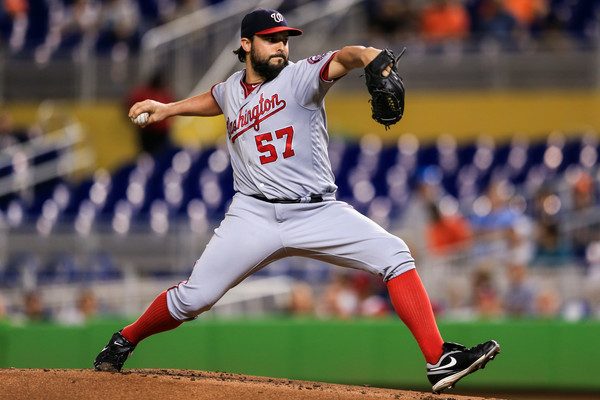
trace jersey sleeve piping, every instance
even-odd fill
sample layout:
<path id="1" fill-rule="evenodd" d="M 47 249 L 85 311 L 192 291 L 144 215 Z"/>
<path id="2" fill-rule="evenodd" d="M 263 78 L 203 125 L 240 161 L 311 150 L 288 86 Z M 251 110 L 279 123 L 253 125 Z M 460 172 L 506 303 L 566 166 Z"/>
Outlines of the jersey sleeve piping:
<path id="1" fill-rule="evenodd" d="M 217 99 L 217 98 L 214 93 L 214 88 L 219 84 L 224 82 L 219 82 L 214 84 L 213 84 L 210 90 L 211 95 L 215 101 L 219 106 L 221 109 L 222 111 L 223 109 L 221 105 Z"/>
<path id="2" fill-rule="evenodd" d="M 329 59 L 325 62 L 321 68 L 319 75 L 322 82 L 329 83 L 333 83 L 345 75 L 332 79 L 329 79 L 329 66 L 333 58 L 338 52 L 340 50 L 334 52 L 330 55 Z"/>

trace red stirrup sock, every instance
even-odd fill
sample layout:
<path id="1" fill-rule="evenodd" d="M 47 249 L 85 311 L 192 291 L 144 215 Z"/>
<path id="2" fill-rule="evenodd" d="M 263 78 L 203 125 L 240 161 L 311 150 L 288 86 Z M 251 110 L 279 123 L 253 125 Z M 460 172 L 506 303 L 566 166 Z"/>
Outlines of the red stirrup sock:
<path id="1" fill-rule="evenodd" d="M 173 329 L 181 325 L 183 321 L 175 320 L 170 314 L 167 305 L 167 292 L 165 291 L 158 295 L 142 315 L 133 323 L 123 328 L 121 334 L 130 342 L 136 345 L 142 340 L 154 334 Z"/>
<path id="2" fill-rule="evenodd" d="M 388 281 L 387 286 L 392 303 L 397 314 L 410 330 L 417 342 L 427 362 L 431 364 L 436 364 L 442 354 L 443 340 L 438 329 L 430 301 L 425 289 L 416 270 L 412 269 Z"/>

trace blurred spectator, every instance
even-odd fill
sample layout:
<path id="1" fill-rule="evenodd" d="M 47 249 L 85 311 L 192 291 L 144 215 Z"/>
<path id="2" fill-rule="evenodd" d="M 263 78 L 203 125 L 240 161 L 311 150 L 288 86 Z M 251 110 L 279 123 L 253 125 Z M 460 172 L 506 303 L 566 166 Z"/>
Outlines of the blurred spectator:
<path id="1" fill-rule="evenodd" d="M 140 1 L 138 0 L 139 9 L 141 17 L 141 23 L 140 28 L 143 33 L 156 26 L 169 22 L 176 11 L 177 3 L 175 0 L 144 0 Z"/>
<path id="2" fill-rule="evenodd" d="M 318 312 L 319 316 L 347 319 L 357 314 L 359 309 L 359 300 L 358 295 L 352 284 L 352 279 L 349 273 L 345 272 L 341 272 L 334 275 L 333 279 L 325 288 Z"/>
<path id="3" fill-rule="evenodd" d="M 590 304 L 586 299 L 576 297 L 565 301 L 562 307 L 561 315 L 564 320 L 571 321 L 578 321 L 590 318 L 592 315 L 592 308 Z"/>
<path id="4" fill-rule="evenodd" d="M 74 0 L 66 9 L 61 28 L 61 34 L 62 38 L 60 48 L 63 50 L 68 50 L 80 47 L 90 47 L 96 39 L 101 9 L 101 5 L 98 1 L 92 0 Z"/>
<path id="5" fill-rule="evenodd" d="M 151 155 L 155 155 L 170 147 L 170 134 L 172 119 L 167 119 L 160 122 L 149 125 L 145 127 L 136 126 L 136 131 L 140 150 Z M 126 104 L 127 112 L 131 106 L 137 102 L 149 99 L 158 101 L 164 103 L 168 103 L 174 101 L 174 97 L 167 86 L 164 73 L 163 71 L 156 71 L 150 78 L 146 84 L 133 88 L 127 98 Z"/>
<path id="6" fill-rule="evenodd" d="M 52 315 L 49 309 L 44 305 L 42 297 L 40 293 L 33 291 L 29 291 L 24 294 L 23 299 L 23 317 L 26 322 L 48 322 L 52 321 Z"/>
<path id="7" fill-rule="evenodd" d="M 537 294 L 535 301 L 535 313 L 537 317 L 544 319 L 552 319 L 558 317 L 560 312 L 561 305 L 561 301 L 558 293 L 554 290 L 546 289 Z"/>
<path id="8" fill-rule="evenodd" d="M 597 44 L 598 28 L 600 9 L 600 2 L 597 0 L 580 0 L 576 1 L 564 0 L 555 0 L 555 7 L 559 9 L 557 13 L 563 20 L 566 31 L 583 47 L 593 46 Z"/>
<path id="9" fill-rule="evenodd" d="M 506 9 L 502 0 L 482 0 L 479 4 L 476 11 L 476 17 L 477 23 L 475 28 L 475 32 L 478 39 L 500 45 L 503 49 L 510 50 L 514 50 L 517 44 L 518 28 L 517 19 Z"/>
<path id="10" fill-rule="evenodd" d="M 538 24 L 534 24 L 531 28 L 532 37 L 542 43 L 545 47 L 558 50 L 563 50 L 572 48 L 572 41 L 566 33 L 566 23 L 564 17 L 564 13 L 555 4 L 550 6 L 545 16 Z M 550 3 L 557 3 L 553 1 Z"/>
<path id="11" fill-rule="evenodd" d="M 513 260 L 517 255 L 522 263 L 527 256 L 519 253 L 528 253 L 522 250 L 521 246 L 526 247 L 527 243 L 525 235 L 526 229 L 517 229 L 520 223 L 527 224 L 519 213 L 510 207 L 509 200 L 511 196 L 509 186 L 505 181 L 491 182 L 486 192 L 486 195 L 477 200 L 474 206 L 474 214 L 471 220 L 471 226 L 473 230 L 473 235 L 476 239 L 475 248 L 475 253 L 483 257 L 488 257 L 492 254 L 496 255 L 498 259 L 505 258 Z"/>
<path id="12" fill-rule="evenodd" d="M 583 171 L 579 171 L 573 181 L 572 187 L 573 205 L 574 210 L 584 210 L 594 205 L 594 199 L 595 195 L 594 190 L 594 183 L 592 178 L 589 173 Z"/>
<path id="13" fill-rule="evenodd" d="M 546 17 L 549 11 L 549 4 L 548 0 L 503 0 L 504 7 L 515 19 L 521 26 L 529 30 L 536 25 L 539 25 Z"/>
<path id="14" fill-rule="evenodd" d="M 600 239 L 600 223 L 597 222 L 597 211 L 594 207 L 595 203 L 595 196 L 593 179 L 587 172 L 579 172 L 573 181 L 570 188 L 571 192 L 573 208 L 573 220 L 575 227 L 570 234 L 572 240 L 572 249 L 575 256 L 582 265 L 586 263 L 586 251 L 590 243 Z"/>
<path id="15" fill-rule="evenodd" d="M 489 267 L 484 266 L 479 268 L 473 273 L 472 280 L 472 304 L 475 312 L 478 318 L 487 319 L 494 319 L 502 316 L 502 306 L 501 302 L 493 275 Z"/>
<path id="16" fill-rule="evenodd" d="M 532 208 L 536 222 L 536 230 L 534 234 L 535 242 L 535 253 L 532 262 L 533 265 L 547 266 L 560 266 L 571 260 L 572 252 L 571 246 L 563 236 L 560 229 L 560 217 L 559 213 L 562 207 L 562 203 L 554 188 L 550 185 L 546 184 L 539 189 L 535 195 Z"/>
<path id="17" fill-rule="evenodd" d="M 531 264 L 542 266 L 548 266 L 553 267 L 565 265 L 571 258 L 571 252 L 568 244 L 561 236 L 558 223 L 549 219 L 544 219 L 537 222 L 536 243 L 536 248 L 534 258 Z"/>
<path id="18" fill-rule="evenodd" d="M 375 276 L 361 272 L 356 272 L 353 276 L 353 285 L 358 297 L 358 305 L 357 314 L 366 317 L 387 317 L 391 309 L 390 309 L 386 294 L 387 290 L 382 281 Z"/>
<path id="19" fill-rule="evenodd" d="M 526 213 L 527 203 L 523 197 L 519 196 L 512 196 L 510 199 L 509 207 L 516 216 L 516 220 L 511 234 L 509 238 L 509 243 L 508 262 L 520 263 L 527 266 L 533 258 L 534 250 L 534 222 L 531 216 Z"/>
<path id="20" fill-rule="evenodd" d="M 325 287 L 322 298 L 319 305 L 318 314 L 323 317 L 330 317 L 346 319 L 356 316 L 371 317 L 388 317 L 391 309 L 387 300 L 385 285 L 378 279 L 371 275 L 358 272 L 350 272 L 342 271 L 334 276 L 333 280 Z"/>
<path id="21" fill-rule="evenodd" d="M 132 0 L 108 0 L 104 2 L 101 12 L 97 48 L 100 53 L 110 53 L 116 50 L 127 56 L 130 51 L 138 48 L 140 37 L 139 27 L 140 17 L 140 11 L 137 3 Z"/>
<path id="22" fill-rule="evenodd" d="M 416 12 L 411 0 L 370 0 L 365 3 L 367 11 L 368 24 L 370 33 L 375 39 L 376 42 L 381 41 L 385 43 L 395 39 L 404 40 L 416 31 L 416 25 L 417 17 Z"/>
<path id="23" fill-rule="evenodd" d="M 583 285 L 583 292 L 586 299 L 592 308 L 592 317 L 600 319 L 600 251 L 600 243 L 593 243 L 590 247 L 590 267 Z"/>
<path id="24" fill-rule="evenodd" d="M 0 324 L 5 323 L 3 322 L 8 322 L 8 312 L 6 302 L 4 298 L 0 292 Z"/>
<path id="25" fill-rule="evenodd" d="M 463 250 L 470 245 L 470 240 L 472 236 L 470 227 L 468 221 L 461 215 L 457 211 L 452 214 L 445 214 L 436 203 L 429 203 L 430 216 L 427 231 L 428 244 L 429 250 L 438 255 L 445 255 L 453 253 L 458 250 Z"/>
<path id="26" fill-rule="evenodd" d="M 427 232 L 430 214 L 429 205 L 433 203 L 435 204 L 439 202 L 441 189 L 440 183 L 441 179 L 441 174 L 439 170 L 436 166 L 429 166 L 418 173 L 416 186 L 412 193 L 408 205 L 404 211 L 400 222 L 401 232 L 399 236 L 405 240 L 411 250 L 413 257 L 420 262 L 424 261 L 428 255 L 427 246 Z"/>
<path id="27" fill-rule="evenodd" d="M 421 32 L 425 40 L 431 43 L 436 44 L 451 41 L 461 40 L 467 37 L 469 30 L 469 20 L 467 12 L 462 3 L 454 0 L 433 0 L 422 10 L 421 17 Z"/>
<path id="28" fill-rule="evenodd" d="M 524 317 L 531 316 L 534 311 L 534 291 L 528 279 L 528 275 L 527 266 L 520 264 L 509 264 L 506 269 L 508 282 L 508 288 L 504 296 L 504 310 L 509 317 Z"/>
<path id="29" fill-rule="evenodd" d="M 314 298 L 314 294 L 311 286 L 303 282 L 293 284 L 290 302 L 288 310 L 289 314 L 296 316 L 310 316 L 314 314 L 315 309 Z"/>
<path id="30" fill-rule="evenodd" d="M 439 314 L 448 319 L 455 320 L 471 320 L 475 318 L 474 311 L 469 302 L 469 283 L 462 283 L 455 281 L 447 281 L 445 285 L 446 295 L 444 303 L 438 304 L 436 315 Z M 436 307 L 433 303 L 434 311 L 436 311 Z"/>
<path id="31" fill-rule="evenodd" d="M 5 11 L 0 16 L 0 28 L 3 36 L 7 38 L 7 41 L 12 52 L 15 53 L 19 52 L 25 44 L 26 34 L 29 22 L 27 14 L 29 10 L 29 4 L 28 0 L 4 0 L 2 4 L 4 9 L 0 11 Z"/>
<path id="32" fill-rule="evenodd" d="M 57 317 L 58 322 L 69 325 L 80 325 L 84 324 L 95 317 L 98 312 L 98 301 L 96 296 L 91 289 L 87 289 L 81 291 L 78 295 L 75 306 L 62 311 Z"/>

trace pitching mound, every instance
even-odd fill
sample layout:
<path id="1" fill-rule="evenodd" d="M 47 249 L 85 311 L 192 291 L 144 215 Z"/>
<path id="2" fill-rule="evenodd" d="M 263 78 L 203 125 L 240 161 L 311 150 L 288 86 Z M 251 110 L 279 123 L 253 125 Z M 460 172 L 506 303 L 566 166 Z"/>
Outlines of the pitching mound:
<path id="1" fill-rule="evenodd" d="M 270 400 L 300 399 L 315 400 L 393 399 L 412 400 L 468 400 L 481 398 L 443 394 L 438 396 L 426 393 L 301 381 L 231 374 L 184 370 L 158 370 L 150 369 L 128 370 L 123 373 L 98 372 L 90 370 L 60 369 L 0 369 L 0 397 L 14 400 L 27 399 L 74 399 L 111 400 L 152 399 L 174 399 L 217 400 L 221 399 Z"/>

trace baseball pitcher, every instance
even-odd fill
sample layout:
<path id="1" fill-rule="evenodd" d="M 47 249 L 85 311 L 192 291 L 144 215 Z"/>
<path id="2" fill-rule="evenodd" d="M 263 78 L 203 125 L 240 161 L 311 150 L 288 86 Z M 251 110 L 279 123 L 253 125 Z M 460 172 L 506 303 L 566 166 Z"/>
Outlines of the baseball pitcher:
<path id="1" fill-rule="evenodd" d="M 231 288 L 256 271 L 276 260 L 290 256 L 303 256 L 379 275 L 386 283 L 394 309 L 413 334 L 425 358 L 427 373 L 433 392 L 438 393 L 452 386 L 461 378 L 481 368 L 500 351 L 498 342 L 491 340 L 470 348 L 443 340 L 437 326 L 428 296 L 415 269 L 415 263 L 406 244 L 343 202 L 336 200 L 336 186 L 327 152 L 328 138 L 324 98 L 331 87 L 352 69 L 364 67 L 367 87 L 371 96 L 372 117 L 387 127 L 401 119 L 404 109 L 404 85 L 398 73 L 397 60 L 391 51 L 359 46 L 348 46 L 295 62 L 289 61 L 289 37 L 302 35 L 302 31 L 288 26 L 286 19 L 276 10 L 256 9 L 242 19 L 240 47 L 234 52 L 245 67 L 200 95 L 169 104 L 148 100 L 133 104 L 128 116 L 140 125 L 152 124 L 177 115 L 205 117 L 223 114 L 226 121 L 227 144 L 233 169 L 235 195 L 226 215 L 194 267 L 189 279 L 161 293 L 138 320 L 114 334 L 95 360 L 94 368 L 101 371 L 120 371 L 129 355 L 143 338 L 163 331 L 170 330 L 208 310 Z"/>

